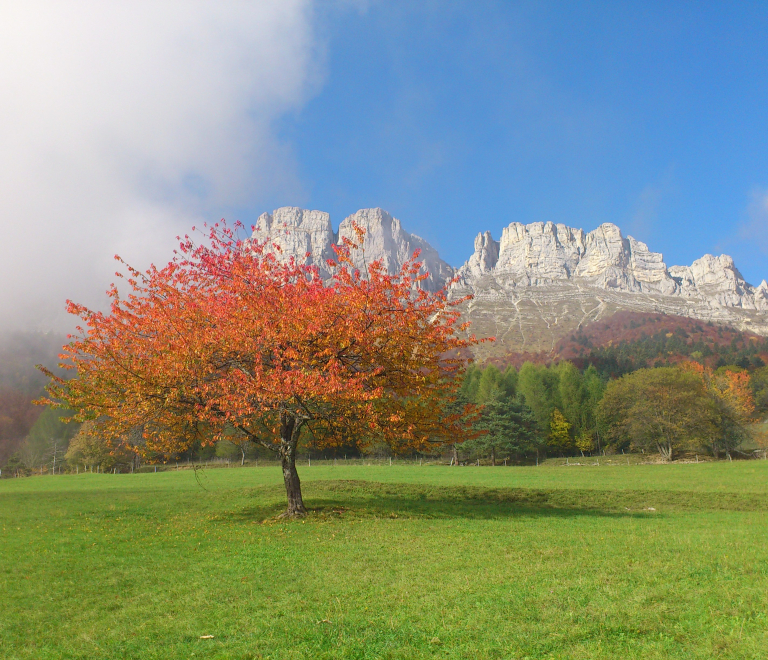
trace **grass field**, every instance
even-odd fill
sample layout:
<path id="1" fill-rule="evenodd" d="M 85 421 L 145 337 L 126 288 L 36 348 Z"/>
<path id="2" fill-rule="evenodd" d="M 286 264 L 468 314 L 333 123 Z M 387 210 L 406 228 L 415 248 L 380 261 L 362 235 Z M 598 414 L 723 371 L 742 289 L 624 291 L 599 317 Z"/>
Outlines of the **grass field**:
<path id="1" fill-rule="evenodd" d="M 55 476 L 0 481 L 0 653 L 3 659 L 88 658 L 280 658 L 766 658 L 768 648 L 768 461 L 654 466 L 564 467 L 313 466 L 300 468 L 310 517 L 301 521 L 276 521 L 284 500 L 279 468 L 208 469 L 198 477 L 190 470 L 152 474 Z"/>

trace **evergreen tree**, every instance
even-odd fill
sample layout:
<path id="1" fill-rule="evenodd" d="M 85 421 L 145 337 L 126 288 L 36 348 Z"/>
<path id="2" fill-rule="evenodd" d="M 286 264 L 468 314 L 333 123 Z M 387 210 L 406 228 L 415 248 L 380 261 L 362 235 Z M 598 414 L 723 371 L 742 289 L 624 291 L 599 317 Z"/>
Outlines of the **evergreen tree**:
<path id="1" fill-rule="evenodd" d="M 484 434 L 475 439 L 465 442 L 462 448 L 475 454 L 490 457 L 493 466 L 499 457 L 509 457 L 526 453 L 536 447 L 536 418 L 521 396 L 507 398 L 501 391 L 496 390 L 484 405 L 478 427 Z"/>

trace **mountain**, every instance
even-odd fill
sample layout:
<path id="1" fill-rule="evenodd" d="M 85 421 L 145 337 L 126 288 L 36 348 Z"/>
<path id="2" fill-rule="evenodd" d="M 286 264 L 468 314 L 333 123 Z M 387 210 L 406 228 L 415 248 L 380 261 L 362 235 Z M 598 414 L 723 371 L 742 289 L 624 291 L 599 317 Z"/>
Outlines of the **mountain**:
<path id="1" fill-rule="evenodd" d="M 294 207 L 282 207 L 270 213 L 263 213 L 256 222 L 251 240 L 270 243 L 280 249 L 271 249 L 272 253 L 301 258 L 306 257 L 306 262 L 317 267 L 322 275 L 329 276 L 327 260 L 335 258 L 333 244 L 340 244 L 344 238 L 354 242 L 358 240 L 354 228 L 355 224 L 365 229 L 365 233 L 362 250 L 355 250 L 353 254 L 357 267 L 365 272 L 365 264 L 381 259 L 390 274 L 398 272 L 405 261 L 410 258 L 417 249 L 421 250 L 420 258 L 429 274 L 424 283 L 424 289 L 435 291 L 441 289 L 455 274 L 454 269 L 441 259 L 436 250 L 423 239 L 403 230 L 400 221 L 381 209 L 363 209 L 343 220 L 337 233 L 333 231 L 329 213 L 306 210 Z"/>
<path id="2" fill-rule="evenodd" d="M 451 296 L 473 295 L 464 311 L 477 336 L 495 336 L 498 341 L 478 346 L 478 359 L 516 352 L 554 352 L 557 342 L 592 322 L 606 318 L 622 309 L 640 313 L 669 314 L 727 325 L 760 335 L 768 335 L 768 284 L 765 280 L 756 288 L 746 282 L 728 255 L 705 255 L 690 266 L 666 266 L 663 257 L 632 237 L 624 237 L 618 227 L 607 222 L 590 233 L 561 224 L 539 222 L 526 225 L 514 222 L 504 229 L 498 242 L 487 232 L 478 234 L 471 257 L 457 270 L 448 265 L 424 239 L 404 231 L 400 222 L 382 209 L 363 209 L 345 219 L 334 233 L 329 214 L 288 207 L 260 215 L 251 238 L 277 245 L 283 258 L 293 255 L 317 266 L 322 275 L 329 274 L 325 261 L 335 255 L 331 246 L 345 238 L 355 240 L 354 223 L 365 229 L 364 249 L 353 254 L 357 268 L 380 258 L 390 272 L 396 272 L 417 247 L 429 275 L 423 286 L 434 291 L 449 283 Z"/>
<path id="3" fill-rule="evenodd" d="M 639 368 L 673 364 L 693 359 L 712 368 L 728 365 L 735 365 L 748 369 L 760 368 L 768 362 L 768 338 L 720 324 L 666 314 L 642 313 L 622 310 L 609 317 L 584 326 L 574 333 L 560 339 L 552 352 L 526 353 L 515 352 L 491 358 L 491 362 L 503 368 L 509 365 L 520 366 L 526 361 L 542 364 L 568 360 L 582 368 L 592 364 L 601 372 L 611 376 L 618 376 Z"/>

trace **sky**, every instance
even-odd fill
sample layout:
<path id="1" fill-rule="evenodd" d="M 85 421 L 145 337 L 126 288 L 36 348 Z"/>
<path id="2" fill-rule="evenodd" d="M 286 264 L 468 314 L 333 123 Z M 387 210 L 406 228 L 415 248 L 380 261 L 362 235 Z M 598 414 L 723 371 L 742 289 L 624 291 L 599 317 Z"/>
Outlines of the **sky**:
<path id="1" fill-rule="evenodd" d="M 289 0 L 241 2 L 45 2 L 0 0 L 0 313 L 0 329 L 66 327 L 65 299 L 99 307 L 116 268 L 114 253 L 140 268 L 169 261 L 177 234 L 222 217 L 251 224 L 260 213 L 285 205 L 328 211 L 335 226 L 357 209 L 380 206 L 402 220 L 404 228 L 427 239 L 451 265 L 459 266 L 471 255 L 474 236 L 489 229 L 496 239 L 510 222 L 554 221 L 589 230 L 610 221 L 663 255 L 668 265 L 688 264 L 705 253 L 730 254 L 747 280 L 755 285 L 768 276 L 768 4 L 757 3 L 657 2 L 549 2 Z"/>

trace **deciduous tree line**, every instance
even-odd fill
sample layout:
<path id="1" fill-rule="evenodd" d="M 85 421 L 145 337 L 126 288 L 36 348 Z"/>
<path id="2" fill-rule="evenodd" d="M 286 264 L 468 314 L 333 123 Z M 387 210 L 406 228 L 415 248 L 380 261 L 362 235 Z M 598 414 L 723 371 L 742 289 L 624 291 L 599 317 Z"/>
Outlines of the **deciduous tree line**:
<path id="1" fill-rule="evenodd" d="M 612 380 L 602 377 L 592 365 L 582 372 L 568 361 L 548 366 L 525 363 L 518 372 L 513 366 L 502 371 L 492 364 L 484 368 L 472 366 L 466 371 L 461 392 L 466 399 L 481 406 L 481 417 L 476 426 L 484 434 L 455 448 L 466 458 L 488 458 L 494 464 L 501 458 L 520 460 L 544 453 L 566 455 L 611 451 L 640 451 L 657 453 L 667 461 L 686 450 L 707 452 L 715 456 L 725 455 L 729 457 L 749 440 L 761 442 L 760 434 L 751 437 L 751 432 L 762 427 L 755 424 L 768 414 L 768 368 L 763 367 L 751 373 L 736 365 L 711 370 L 695 362 L 686 362 L 677 366 L 641 369 Z"/>

